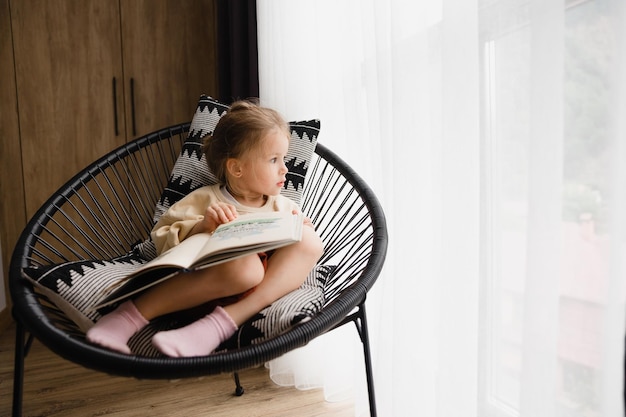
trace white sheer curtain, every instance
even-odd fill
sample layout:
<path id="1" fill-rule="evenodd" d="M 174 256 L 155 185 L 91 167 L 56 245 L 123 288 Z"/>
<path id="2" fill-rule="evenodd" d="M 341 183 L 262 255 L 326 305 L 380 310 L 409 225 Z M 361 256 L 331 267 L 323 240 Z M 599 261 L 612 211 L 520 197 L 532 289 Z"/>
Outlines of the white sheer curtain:
<path id="1" fill-rule="evenodd" d="M 622 416 L 625 324 L 626 140 L 623 119 L 626 114 L 626 18 L 622 0 L 441 0 L 437 1 L 329 0 L 257 0 L 261 102 L 279 110 L 289 119 L 321 118 L 320 140 L 341 155 L 371 184 L 386 210 L 391 240 L 385 270 L 367 300 L 379 416 Z M 323 336 L 299 352 L 271 364 L 273 378 L 279 383 L 292 383 L 301 388 L 324 386 L 328 400 L 355 399 L 355 415 L 368 414 L 360 345 L 354 329 L 348 328 Z"/>

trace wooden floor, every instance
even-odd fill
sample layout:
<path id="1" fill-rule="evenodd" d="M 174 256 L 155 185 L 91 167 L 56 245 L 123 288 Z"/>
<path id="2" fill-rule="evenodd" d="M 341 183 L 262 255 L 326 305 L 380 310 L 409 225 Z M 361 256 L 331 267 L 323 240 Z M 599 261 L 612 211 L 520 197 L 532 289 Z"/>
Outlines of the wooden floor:
<path id="1" fill-rule="evenodd" d="M 129 378 L 114 377 L 80 367 L 60 358 L 35 341 L 26 360 L 23 416 L 111 416 L 138 417 L 153 416 L 184 417 L 207 416 L 215 417 L 228 416 L 258 417 L 262 416 L 307 417 L 317 416 L 334 417 L 353 416 L 354 408 L 352 402 L 334 403 L 325 402 L 321 390 L 300 391 L 275 385 L 264 368 L 258 368 L 241 372 L 240 377 L 246 392 L 242 397 L 233 396 L 234 386 L 231 375 L 224 375 L 172 381 L 137 380 Z M 10 416 L 13 380 L 14 326 L 0 333 L 0 416 Z"/>

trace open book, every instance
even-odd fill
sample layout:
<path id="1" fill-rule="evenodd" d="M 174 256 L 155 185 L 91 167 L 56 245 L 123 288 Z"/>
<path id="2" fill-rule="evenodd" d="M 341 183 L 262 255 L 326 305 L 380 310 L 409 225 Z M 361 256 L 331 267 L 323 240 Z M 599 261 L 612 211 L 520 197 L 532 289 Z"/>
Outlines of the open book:
<path id="1" fill-rule="evenodd" d="M 121 300 L 159 283 L 182 271 L 190 271 L 208 267 L 250 254 L 270 251 L 300 241 L 302 237 L 303 215 L 284 212 L 265 212 L 239 215 L 235 220 L 218 226 L 212 234 L 200 233 L 184 239 L 181 243 L 148 262 L 112 288 L 106 290 L 112 293 L 90 310 L 96 310 Z"/>

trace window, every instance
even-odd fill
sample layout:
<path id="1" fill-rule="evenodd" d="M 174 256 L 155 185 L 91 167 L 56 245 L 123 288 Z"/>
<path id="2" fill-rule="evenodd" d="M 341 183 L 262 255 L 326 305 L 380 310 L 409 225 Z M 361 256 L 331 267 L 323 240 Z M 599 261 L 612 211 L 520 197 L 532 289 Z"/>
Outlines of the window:
<path id="1" fill-rule="evenodd" d="M 546 399 L 557 416 L 601 416 L 597 391 L 602 367 L 603 319 L 608 276 L 608 242 L 611 238 L 607 225 L 607 204 L 611 199 L 608 107 L 610 103 L 610 68 L 613 33 L 605 1 L 568 1 L 565 8 L 560 49 L 554 49 L 563 63 L 551 80 L 557 80 L 546 93 L 546 100 L 561 91 L 549 117 L 563 117 L 555 122 L 557 135 L 549 136 L 544 143 L 537 143 L 537 130 L 544 127 L 536 108 L 541 92 L 536 89 L 537 79 L 555 68 L 543 62 L 536 43 L 542 34 L 532 23 L 543 11 L 532 12 L 529 1 L 481 1 L 480 15 L 482 54 L 483 151 L 482 194 L 483 209 L 482 299 L 483 343 L 481 347 L 483 399 L 488 416 L 516 416 L 529 401 L 522 400 L 529 385 L 523 383 L 527 364 L 538 345 L 528 339 L 542 334 L 542 329 L 533 335 L 528 319 L 543 325 L 549 338 L 540 342 L 547 361 L 539 361 L 544 369 L 536 369 L 538 383 L 554 389 L 557 394 Z M 529 278 L 539 270 L 543 273 L 552 270 L 555 274 L 545 274 L 546 298 L 554 295 L 554 299 L 536 307 L 527 295 Z M 542 199 L 554 199 L 559 209 L 555 222 L 536 218 L 542 207 L 552 207 Z M 554 239 L 549 251 L 538 256 L 530 252 L 543 243 L 541 235 Z M 557 162 L 551 167 L 547 162 L 550 157 Z M 547 166 L 544 185 L 540 177 Z"/>

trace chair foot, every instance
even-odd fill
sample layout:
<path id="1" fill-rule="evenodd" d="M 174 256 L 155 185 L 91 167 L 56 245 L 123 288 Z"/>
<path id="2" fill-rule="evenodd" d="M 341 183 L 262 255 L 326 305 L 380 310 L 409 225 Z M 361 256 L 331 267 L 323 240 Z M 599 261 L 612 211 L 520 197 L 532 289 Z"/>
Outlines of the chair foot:
<path id="1" fill-rule="evenodd" d="M 367 321 L 364 302 L 359 305 L 359 310 L 357 319 L 355 320 L 355 324 L 362 342 L 363 347 L 365 367 L 368 390 L 368 394 L 370 413 L 371 417 L 377 417 L 375 394 L 374 386 L 373 369 L 372 365 L 368 331 Z"/>
<path id="2" fill-rule="evenodd" d="M 233 375 L 235 382 L 236 386 L 235 393 L 236 396 L 242 396 L 245 392 L 245 391 L 242 385 L 241 385 L 239 376 L 238 372 L 234 372 Z"/>
<path id="3" fill-rule="evenodd" d="M 22 413 L 23 395 L 24 371 L 24 362 L 26 353 L 32 342 L 32 336 L 25 343 L 25 330 L 19 321 L 16 320 L 15 356 L 14 361 L 14 371 L 13 392 L 12 415 L 14 417 L 21 417 Z"/>

